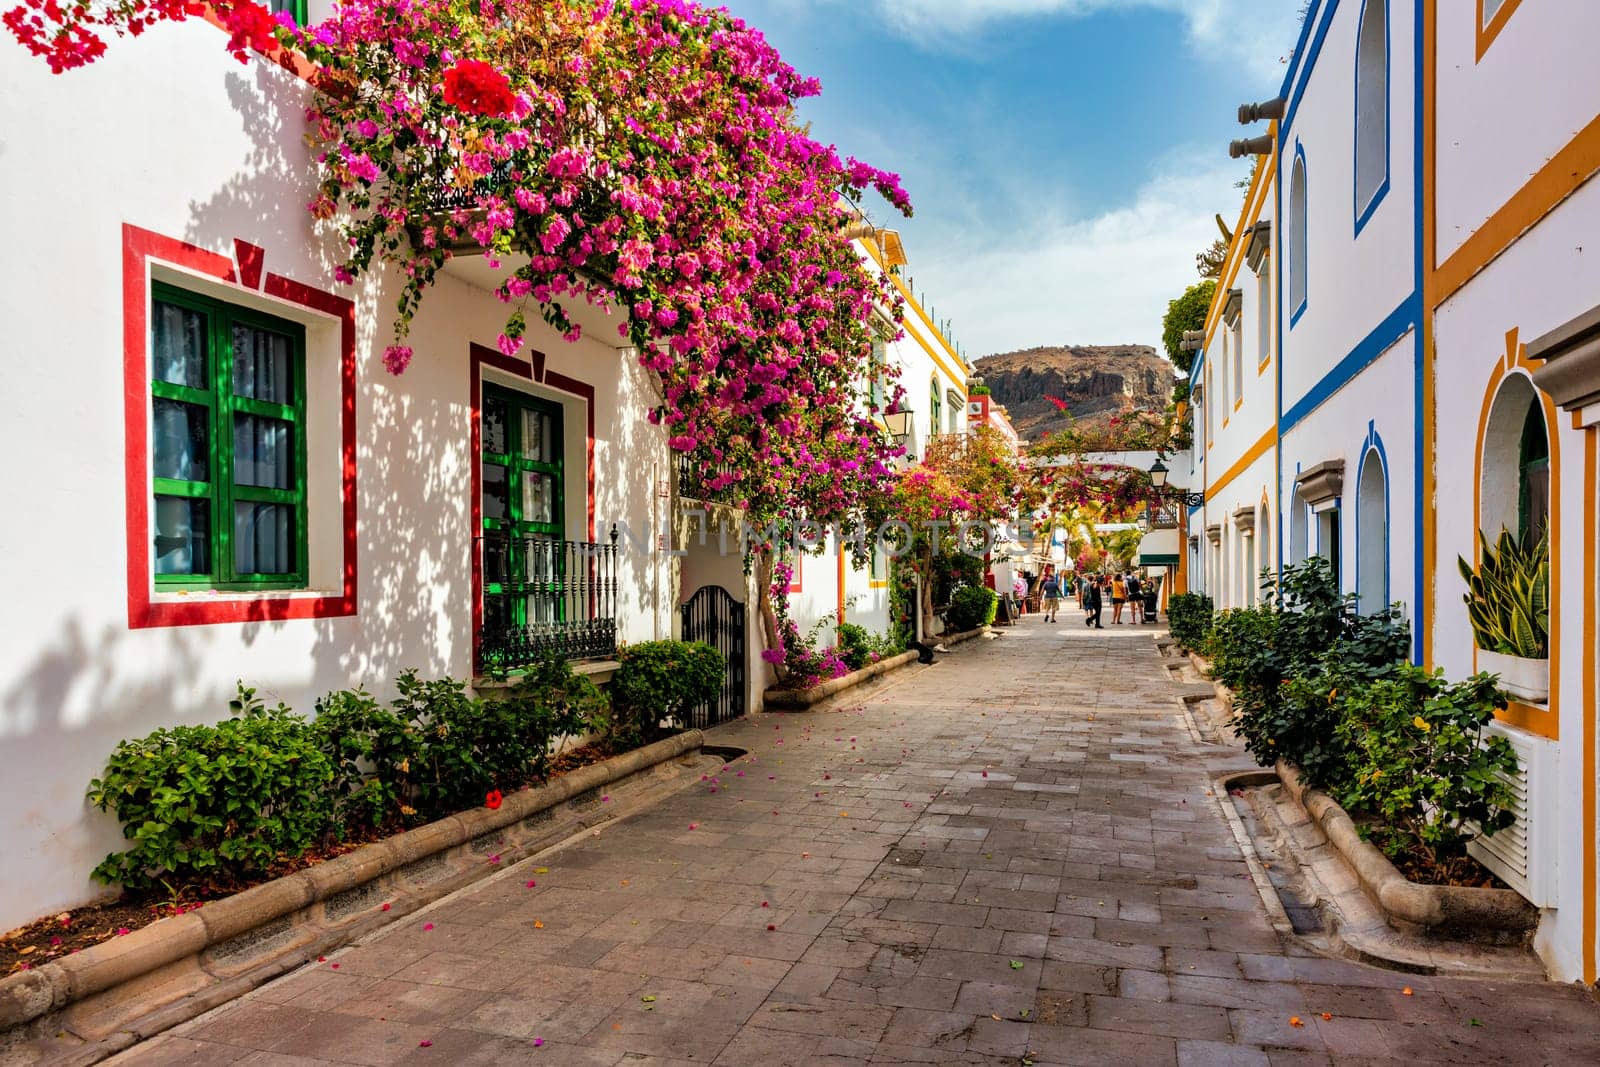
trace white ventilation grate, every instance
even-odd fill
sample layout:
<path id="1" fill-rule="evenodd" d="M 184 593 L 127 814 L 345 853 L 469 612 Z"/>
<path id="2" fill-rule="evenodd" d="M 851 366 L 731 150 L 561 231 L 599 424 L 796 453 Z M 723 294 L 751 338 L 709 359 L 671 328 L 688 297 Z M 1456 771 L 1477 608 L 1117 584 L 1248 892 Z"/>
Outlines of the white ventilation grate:
<path id="1" fill-rule="evenodd" d="M 1505 778 L 1511 788 L 1514 823 L 1490 837 L 1478 837 L 1469 844 L 1469 853 L 1513 889 L 1534 903 L 1539 903 L 1534 891 L 1533 842 L 1538 813 L 1530 783 L 1531 768 L 1538 754 L 1518 738 L 1508 737 L 1518 757 L 1518 770 Z"/>

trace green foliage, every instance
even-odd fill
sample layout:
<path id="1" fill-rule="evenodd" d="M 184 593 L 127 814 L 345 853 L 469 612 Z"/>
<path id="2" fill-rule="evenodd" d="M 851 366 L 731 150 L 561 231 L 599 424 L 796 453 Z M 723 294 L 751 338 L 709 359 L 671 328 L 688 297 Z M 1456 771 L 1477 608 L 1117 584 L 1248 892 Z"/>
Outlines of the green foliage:
<path id="1" fill-rule="evenodd" d="M 1420 849 L 1437 865 L 1463 853 L 1468 841 L 1480 830 L 1487 837 L 1514 822 L 1511 790 L 1505 778 L 1517 772 L 1517 758 L 1506 738 L 1484 733 L 1501 701 L 1494 676 L 1479 674 L 1450 685 L 1441 673 L 1401 664 L 1390 675 L 1342 692 L 1337 699 L 1342 714 L 1337 736 L 1349 754 L 1349 775 L 1337 792 L 1338 800 L 1350 811 L 1376 816 L 1382 825 L 1370 835 L 1391 858 Z"/>
<path id="2" fill-rule="evenodd" d="M 1458 567 L 1470 591 L 1464 596 L 1477 648 L 1532 660 L 1549 657 L 1549 549 L 1547 533 L 1538 541 L 1516 537 L 1504 527 L 1493 547 L 1481 530 L 1479 535 L 1481 563 L 1475 572 L 1465 559 L 1458 557 Z"/>
<path id="3" fill-rule="evenodd" d="M 548 777 L 553 744 L 607 726 L 607 701 L 595 686 L 558 658 L 539 663 L 500 699 L 468 697 L 463 683 L 453 680 L 422 681 L 410 670 L 397 679 L 398 697 L 386 707 L 361 688 L 328 694 L 316 703 L 317 719 L 309 722 L 283 706 L 268 710 L 243 685 L 230 707 L 235 716 L 214 726 L 174 727 L 119 744 L 101 777 L 90 783 L 88 799 L 102 810 L 114 811 L 134 848 L 108 856 L 94 871 L 95 878 L 137 891 L 198 880 L 233 886 L 267 876 L 273 866 L 359 829 L 382 829 L 482 805 L 491 790 L 513 790 Z"/>
<path id="4" fill-rule="evenodd" d="M 969 387 L 968 396 L 986 396 L 991 395 L 991 390 L 989 386 L 982 383 L 978 383 Z"/>
<path id="5" fill-rule="evenodd" d="M 954 538 L 947 538 L 947 550 L 939 552 L 933 561 L 933 604 L 938 605 L 951 605 L 958 588 L 965 586 L 981 586 L 985 567 L 982 557 L 955 550 Z"/>
<path id="6" fill-rule="evenodd" d="M 1329 560 L 1314 556 L 1301 564 L 1286 568 L 1279 584 L 1264 583 L 1263 607 L 1218 613 L 1205 645 L 1216 677 L 1234 692 L 1234 726 L 1251 753 L 1265 767 L 1282 758 L 1298 765 L 1309 784 L 1324 786 L 1341 781 L 1347 772 L 1343 748 L 1337 737 L 1338 713 L 1333 701 L 1337 692 L 1386 675 L 1406 658 L 1410 644 L 1409 629 L 1394 610 L 1363 616 L 1355 610 L 1355 597 L 1341 593 Z"/>
<path id="7" fill-rule="evenodd" d="M 314 723 L 320 746 L 334 768 L 332 790 L 342 825 L 382 826 L 414 814 L 409 805 L 415 794 L 411 768 L 423 766 L 424 738 L 414 722 L 381 704 L 360 687 L 350 690 L 333 692 L 316 701 Z"/>
<path id="8" fill-rule="evenodd" d="M 916 622 L 917 602 L 916 571 L 912 561 L 896 558 L 890 560 L 890 585 L 889 596 L 890 618 L 889 644 L 900 649 L 908 648 L 916 639 Z"/>
<path id="9" fill-rule="evenodd" d="M 222 881 L 263 876 L 279 858 L 299 856 L 322 840 L 333 824 L 332 764 L 320 748 L 312 725 L 283 706 L 267 710 L 242 683 L 230 707 L 235 716 L 214 726 L 182 726 L 158 730 L 141 739 L 122 741 L 108 760 L 103 776 L 89 783 L 88 800 L 103 811 L 114 811 L 131 848 L 108 856 L 91 872 L 97 880 L 137 890 L 153 889 L 165 879 L 179 881 L 197 878 Z"/>
<path id="10" fill-rule="evenodd" d="M 1213 602 L 1209 596 L 1199 593 L 1187 592 L 1173 595 L 1168 600 L 1168 621 L 1171 636 L 1186 650 L 1199 651 L 1203 646 L 1212 626 Z"/>
<path id="11" fill-rule="evenodd" d="M 998 597 L 995 591 L 981 585 L 968 585 L 958 588 L 952 595 L 950 607 L 946 617 L 948 629 L 953 632 L 962 632 L 993 624 L 997 613 Z"/>
<path id="12" fill-rule="evenodd" d="M 726 676 L 726 664 L 722 653 L 706 643 L 662 640 L 627 646 L 619 654 L 620 666 L 610 685 L 615 711 L 611 726 L 613 746 L 632 747 L 661 735 L 660 721 L 668 718 L 683 722 L 688 711 L 714 698 L 722 689 Z"/>
<path id="13" fill-rule="evenodd" d="M 857 624 L 841 623 L 835 627 L 836 651 L 838 656 L 852 671 L 859 670 L 880 659 L 900 653 L 905 649 L 897 645 L 891 638 L 876 634 Z"/>
<path id="14" fill-rule="evenodd" d="M 1207 279 L 1187 288 L 1181 296 L 1171 301 L 1163 318 L 1163 345 L 1170 360 L 1187 376 L 1195 355 L 1181 350 L 1183 332 L 1202 329 L 1218 283 L 1213 279 Z"/>

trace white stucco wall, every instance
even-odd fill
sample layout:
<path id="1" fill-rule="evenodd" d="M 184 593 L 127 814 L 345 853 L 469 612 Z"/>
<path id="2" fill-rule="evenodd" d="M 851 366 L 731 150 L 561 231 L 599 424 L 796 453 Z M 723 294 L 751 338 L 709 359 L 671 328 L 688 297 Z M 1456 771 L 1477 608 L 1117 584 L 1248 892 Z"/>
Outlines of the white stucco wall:
<path id="1" fill-rule="evenodd" d="M 403 377 L 392 378 L 380 366 L 395 293 L 380 277 L 350 290 L 332 281 L 330 251 L 305 210 L 314 177 L 299 131 L 306 86 L 264 63 L 242 67 L 225 53 L 220 30 L 197 22 L 157 27 L 84 70 L 57 78 L 8 42 L 0 69 L 0 99 L 6 100 L 0 197 L 38 209 L 12 212 L 8 235 L 28 266 L 7 271 L 3 297 L 10 358 L 0 361 L 0 386 L 11 399 L 0 437 L 15 462 L 9 488 L 20 509 L 6 536 L 8 595 L 0 609 L 0 825 L 0 930 L 99 893 L 86 876 L 121 839 L 113 818 L 88 809 L 83 792 L 117 741 L 167 725 L 220 720 L 238 679 L 304 712 L 328 690 L 360 684 L 386 696 L 396 671 L 413 666 L 429 676 L 472 674 L 469 342 L 493 346 L 506 310 L 486 292 L 447 275 L 429 294 L 411 332 L 417 358 Z M 129 629 L 125 482 L 122 228 L 125 222 L 231 258 L 236 237 L 264 248 L 266 271 L 357 299 L 356 429 L 357 615 L 346 617 Z M 650 388 L 631 354 L 591 339 L 569 346 L 540 324 L 528 342 L 548 354 L 548 366 L 595 389 L 595 517 L 645 530 L 666 468 L 662 434 L 643 419 Z M 307 321 L 313 582 L 338 586 L 343 524 L 327 511 L 338 495 L 336 331 L 302 308 L 243 291 L 237 300 Z M 671 576 L 659 552 L 625 551 L 619 568 L 621 637 L 631 642 L 674 633 L 672 613 L 654 595 Z M 567 535 L 586 538 L 583 407 L 570 397 L 485 370 L 485 378 L 565 401 Z"/>

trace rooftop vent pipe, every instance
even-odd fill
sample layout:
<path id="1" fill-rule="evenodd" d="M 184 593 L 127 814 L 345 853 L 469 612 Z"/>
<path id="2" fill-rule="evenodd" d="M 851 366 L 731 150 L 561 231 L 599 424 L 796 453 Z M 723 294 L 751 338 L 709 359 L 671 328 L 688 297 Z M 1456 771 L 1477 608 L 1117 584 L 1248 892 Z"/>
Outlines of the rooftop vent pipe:
<path id="1" fill-rule="evenodd" d="M 1286 99 L 1281 96 L 1265 102 L 1241 104 L 1238 110 L 1238 119 L 1242 126 L 1265 120 L 1282 120 L 1286 112 Z"/>
<path id="2" fill-rule="evenodd" d="M 1252 155 L 1267 155 L 1272 152 L 1275 140 L 1271 134 L 1245 140 L 1237 140 L 1230 142 L 1229 151 L 1230 158 L 1236 159 Z"/>

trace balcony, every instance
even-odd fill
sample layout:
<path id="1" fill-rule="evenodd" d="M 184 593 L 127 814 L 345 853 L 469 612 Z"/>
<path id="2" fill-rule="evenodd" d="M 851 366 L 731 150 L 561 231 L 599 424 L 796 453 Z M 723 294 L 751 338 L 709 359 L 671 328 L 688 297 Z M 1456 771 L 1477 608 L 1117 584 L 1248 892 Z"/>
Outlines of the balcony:
<path id="1" fill-rule="evenodd" d="M 483 577 L 483 621 L 478 637 L 478 671 L 489 676 L 519 671 L 553 654 L 569 660 L 604 659 L 614 656 L 617 646 L 617 536 L 615 530 L 606 544 L 560 540 L 545 537 L 487 533 L 475 540 Z"/>
<path id="2" fill-rule="evenodd" d="M 725 465 L 706 465 L 688 453 L 678 453 L 675 460 L 676 480 L 676 495 L 679 500 L 721 505 L 738 508 L 743 497 L 736 485 L 718 489 L 712 488 L 709 483 L 718 476 L 727 473 L 730 469 Z"/>

